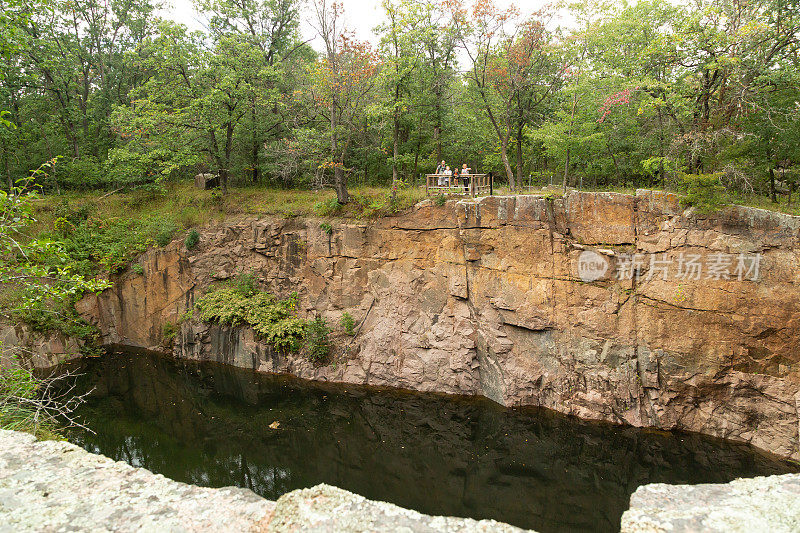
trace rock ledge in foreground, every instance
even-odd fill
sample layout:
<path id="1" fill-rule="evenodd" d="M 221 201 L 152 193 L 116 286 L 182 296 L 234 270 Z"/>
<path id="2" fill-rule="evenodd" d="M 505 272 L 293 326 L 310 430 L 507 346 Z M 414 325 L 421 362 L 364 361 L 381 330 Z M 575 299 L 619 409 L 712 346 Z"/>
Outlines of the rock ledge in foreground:
<path id="1" fill-rule="evenodd" d="M 273 518 L 269 525 L 269 530 L 277 533 L 302 531 L 315 533 L 344 532 L 404 531 L 409 532 L 471 533 L 488 532 L 510 533 L 524 531 L 515 527 L 492 520 L 476 520 L 461 518 L 434 516 L 429 516 L 388 503 L 368 500 L 363 497 L 335 487 L 322 484 L 309 489 L 296 490 L 279 498 Z"/>
<path id="2" fill-rule="evenodd" d="M 678 485 L 652 484 L 640 487 L 631 497 L 631 508 L 624 513 L 621 522 L 621 533 L 753 532 L 757 531 L 784 532 L 800 532 L 800 473 L 747 479 L 739 479 L 727 484 Z"/>
<path id="3" fill-rule="evenodd" d="M 179 483 L 149 471 L 88 452 L 68 442 L 38 441 L 31 435 L 0 429 L 0 532 L 79 531 L 258 531 L 263 529 L 276 505 L 247 490 L 236 488 L 211 489 Z"/>
<path id="4" fill-rule="evenodd" d="M 230 487 L 218 489 L 205 488 L 172 481 L 161 475 L 98 455 L 90 453 L 69 442 L 37 441 L 32 435 L 0 429 L 0 533 L 20 533 L 49 531 L 126 532 L 130 531 L 211 532 L 295 531 L 332 532 L 393 531 L 455 533 L 501 532 L 506 533 L 523 531 L 509 525 L 493 521 L 428 516 L 387 503 L 371 501 L 338 488 L 322 485 L 285 494 L 276 503 L 262 498 L 249 490 Z"/>

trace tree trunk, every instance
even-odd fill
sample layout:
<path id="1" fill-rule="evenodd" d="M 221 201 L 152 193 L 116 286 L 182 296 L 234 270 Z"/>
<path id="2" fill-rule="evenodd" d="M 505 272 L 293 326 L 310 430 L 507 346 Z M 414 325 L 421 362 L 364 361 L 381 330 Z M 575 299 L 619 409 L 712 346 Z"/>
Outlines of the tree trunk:
<path id="1" fill-rule="evenodd" d="M 3 155 L 4 171 L 6 175 L 8 191 L 10 195 L 13 190 L 14 185 L 10 169 L 9 157 L 7 144 L 4 141 L 3 146 Z"/>
<path id="2" fill-rule="evenodd" d="M 392 174 L 392 183 L 394 184 L 398 179 L 397 161 L 399 157 L 399 135 L 400 125 L 399 110 L 398 108 L 399 104 L 400 88 L 398 84 L 395 87 L 393 118 L 393 151 Z"/>
<path id="3" fill-rule="evenodd" d="M 516 152 L 516 174 L 517 182 L 521 184 L 522 183 L 523 165 L 522 157 L 523 159 L 522 139 L 524 124 L 520 122 L 517 129 Z"/>
<path id="4" fill-rule="evenodd" d="M 568 143 L 573 133 L 578 97 L 576 92 L 573 98 L 571 113 L 571 121 L 570 126 L 567 137 Z M 564 170 L 563 183 L 563 188 L 565 192 L 567 190 L 568 184 L 570 157 L 570 147 L 568 147 L 567 150 Z"/>
<path id="5" fill-rule="evenodd" d="M 414 167 L 413 173 L 411 179 L 413 183 L 416 183 L 416 178 L 417 178 L 419 158 L 421 149 L 421 143 L 422 121 L 422 115 L 420 112 L 419 117 L 419 122 L 417 130 L 417 144 L 415 152 Z M 437 163 L 438 166 L 438 160 Z"/>
<path id="6" fill-rule="evenodd" d="M 228 170 L 225 168 L 219 168 L 218 173 L 222 187 L 223 194 L 227 194 L 228 176 Z"/>
<path id="7" fill-rule="evenodd" d="M 227 193 L 230 163 L 233 145 L 232 141 L 235 124 L 231 121 L 226 125 L 226 141 L 224 153 L 224 178 L 222 171 L 220 176 L 223 187 L 223 193 Z"/>
<path id="8" fill-rule="evenodd" d="M 607 150 L 612 160 L 618 180 L 624 182 L 619 166 L 618 162 L 612 150 L 609 142 L 607 142 L 606 145 Z"/>
<path id="9" fill-rule="evenodd" d="M 349 196 L 346 185 L 346 178 L 344 170 L 341 166 L 337 165 L 334 169 L 334 186 L 337 196 L 337 201 L 343 205 L 349 203 Z"/>
<path id="10" fill-rule="evenodd" d="M 776 191 L 775 182 L 775 175 L 774 170 L 771 166 L 769 170 L 770 180 L 770 198 L 773 203 L 777 203 Z"/>
<path id="11" fill-rule="evenodd" d="M 507 177 L 509 181 L 509 187 L 513 192 L 516 188 L 516 184 L 514 174 L 509 161 L 507 153 L 507 139 L 505 142 L 501 142 L 501 158 L 504 165 Z"/>
<path id="12" fill-rule="evenodd" d="M 256 106 L 254 101 L 251 105 L 251 112 L 253 132 L 252 139 L 251 155 L 252 173 L 252 181 L 254 184 L 258 183 L 260 178 L 259 153 L 260 144 L 258 136 L 258 129 L 256 121 Z"/>
<path id="13" fill-rule="evenodd" d="M 434 109 L 435 121 L 433 134 L 436 148 L 436 165 L 438 166 L 442 160 L 441 128 L 442 127 L 441 112 L 441 105 L 440 101 L 441 97 L 439 90 L 437 89 L 436 93 L 435 111 Z"/>

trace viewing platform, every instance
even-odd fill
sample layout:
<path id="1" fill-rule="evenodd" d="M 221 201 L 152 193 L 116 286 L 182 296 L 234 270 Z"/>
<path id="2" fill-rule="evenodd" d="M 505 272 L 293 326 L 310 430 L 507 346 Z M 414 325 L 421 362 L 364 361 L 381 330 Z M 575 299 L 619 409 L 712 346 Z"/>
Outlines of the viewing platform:
<path id="1" fill-rule="evenodd" d="M 493 176 L 485 174 L 465 174 L 457 176 L 442 174 L 427 174 L 425 188 L 427 197 L 437 193 L 442 194 L 459 194 L 468 195 L 471 197 L 491 195 L 493 192 Z"/>

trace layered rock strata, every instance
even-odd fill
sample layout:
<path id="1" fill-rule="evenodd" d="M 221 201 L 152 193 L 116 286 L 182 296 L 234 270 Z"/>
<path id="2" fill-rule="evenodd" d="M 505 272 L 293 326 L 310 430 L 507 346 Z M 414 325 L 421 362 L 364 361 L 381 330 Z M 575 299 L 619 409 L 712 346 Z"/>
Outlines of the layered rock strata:
<path id="1" fill-rule="evenodd" d="M 81 312 L 100 327 L 104 341 L 167 351 L 185 359 L 214 360 L 259 371 L 291 373 L 303 378 L 485 396 L 507 406 L 540 405 L 563 413 L 643 427 L 690 430 L 749 443 L 785 457 L 797 458 L 800 369 L 800 246 L 800 218 L 752 208 L 732 207 L 708 216 L 683 209 L 674 195 L 642 190 L 635 194 L 568 192 L 562 199 L 537 196 L 495 197 L 449 202 L 439 208 L 426 200 L 407 213 L 374 221 L 331 221 L 332 233 L 320 227 L 321 220 L 310 218 L 240 220 L 202 229 L 200 245 L 189 253 L 179 241 L 142 255 L 143 276 L 130 271 L 119 278 L 113 288 L 79 303 Z M 210 283 L 239 273 L 255 273 L 265 289 L 282 296 L 298 291 L 301 316 L 322 315 L 335 325 L 346 311 L 357 320 L 356 337 L 338 336 L 332 365 L 315 366 L 299 355 L 276 353 L 246 328 L 228 328 L 181 318 Z M 170 344 L 163 333 L 180 322 L 180 331 Z"/>

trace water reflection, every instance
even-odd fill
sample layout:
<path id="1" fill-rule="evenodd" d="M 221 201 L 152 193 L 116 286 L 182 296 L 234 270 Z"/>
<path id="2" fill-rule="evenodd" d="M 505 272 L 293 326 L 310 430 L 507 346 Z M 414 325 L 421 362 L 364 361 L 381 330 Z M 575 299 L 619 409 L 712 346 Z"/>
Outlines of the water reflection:
<path id="1" fill-rule="evenodd" d="M 325 482 L 363 495 L 427 513 L 495 519 L 543 531 L 616 531 L 630 494 L 641 484 L 653 482 L 684 483 L 726 482 L 738 477 L 789 472 L 795 467 L 758 453 L 746 446 L 695 435 L 663 433 L 579 421 L 542 410 L 508 410 L 489 401 L 330 385 L 322 386 L 283 377 L 261 376 L 224 366 L 185 364 L 143 353 L 110 356 L 81 363 L 80 389 L 96 389 L 79 414 L 97 434 L 77 430 L 70 439 L 89 450 L 150 469 L 176 480 L 210 486 L 238 485 L 274 500 L 285 492 Z"/>

